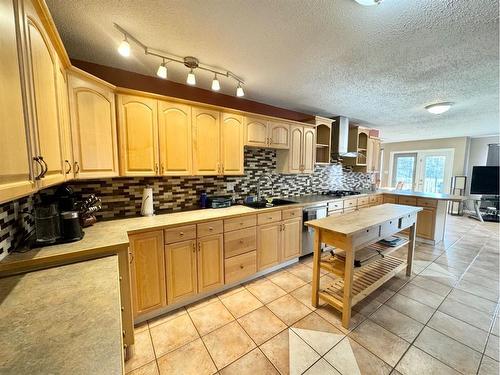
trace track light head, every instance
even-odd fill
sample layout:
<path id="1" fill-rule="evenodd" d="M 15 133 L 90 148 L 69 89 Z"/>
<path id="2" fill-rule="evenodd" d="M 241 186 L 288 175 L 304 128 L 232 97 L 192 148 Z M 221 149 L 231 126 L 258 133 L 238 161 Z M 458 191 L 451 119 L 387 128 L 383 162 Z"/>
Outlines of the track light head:
<path id="1" fill-rule="evenodd" d="M 167 77 L 167 69 L 165 59 L 163 59 L 163 61 L 160 65 L 157 71 L 157 76 L 163 79 L 166 79 Z"/>
<path id="2" fill-rule="evenodd" d="M 124 39 L 120 44 L 118 48 L 118 53 L 124 57 L 129 57 L 130 55 L 130 45 L 127 38 L 127 35 L 124 35 Z"/>
<path id="3" fill-rule="evenodd" d="M 243 97 L 245 95 L 244 92 L 244 91 L 241 85 L 241 82 L 238 82 L 238 85 L 236 91 L 236 96 L 239 97 Z"/>
<path id="4" fill-rule="evenodd" d="M 217 77 L 217 75 L 216 73 L 213 79 L 212 84 L 212 86 L 211 87 L 213 91 L 219 91 L 220 89 L 220 83 Z"/>
<path id="5" fill-rule="evenodd" d="M 196 85 L 196 79 L 193 68 L 191 68 L 187 76 L 186 84 L 187 83 L 189 85 Z"/>

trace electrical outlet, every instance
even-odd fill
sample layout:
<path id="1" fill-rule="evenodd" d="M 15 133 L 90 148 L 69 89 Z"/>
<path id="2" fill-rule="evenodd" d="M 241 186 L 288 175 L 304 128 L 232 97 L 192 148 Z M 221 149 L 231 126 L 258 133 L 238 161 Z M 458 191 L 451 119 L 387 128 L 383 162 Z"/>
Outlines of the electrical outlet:
<path id="1" fill-rule="evenodd" d="M 13 204 L 14 212 L 14 219 L 17 220 L 18 220 L 19 212 L 19 202 L 15 201 Z"/>

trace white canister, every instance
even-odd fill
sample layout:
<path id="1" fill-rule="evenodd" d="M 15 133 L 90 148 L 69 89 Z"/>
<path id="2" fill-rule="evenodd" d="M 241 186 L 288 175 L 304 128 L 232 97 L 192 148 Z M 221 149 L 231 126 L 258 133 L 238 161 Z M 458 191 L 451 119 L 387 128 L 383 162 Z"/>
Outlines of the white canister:
<path id="1" fill-rule="evenodd" d="M 143 190 L 142 202 L 141 207 L 141 215 L 144 216 L 152 216 L 154 215 L 153 202 L 153 191 L 152 187 L 148 186 Z"/>

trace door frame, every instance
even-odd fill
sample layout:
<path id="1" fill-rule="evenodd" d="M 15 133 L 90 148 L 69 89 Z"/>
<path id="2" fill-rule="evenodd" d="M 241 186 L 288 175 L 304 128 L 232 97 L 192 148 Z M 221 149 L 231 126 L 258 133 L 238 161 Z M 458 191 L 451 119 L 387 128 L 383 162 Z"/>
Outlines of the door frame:
<path id="1" fill-rule="evenodd" d="M 415 168 L 414 179 L 414 185 L 411 190 L 416 190 L 416 180 L 422 168 L 422 161 L 425 154 L 448 153 L 451 159 L 446 161 L 450 170 L 448 172 L 445 168 L 445 174 L 444 178 L 445 184 L 444 192 L 446 193 L 450 186 L 451 181 L 450 180 L 453 175 L 453 168 L 455 153 L 455 148 L 443 148 L 439 149 L 426 149 L 418 150 L 396 151 L 391 151 L 389 159 L 389 168 L 388 185 L 393 188 L 392 183 L 394 168 L 394 163 L 395 155 L 400 154 L 406 154 L 417 153 L 417 163 Z"/>

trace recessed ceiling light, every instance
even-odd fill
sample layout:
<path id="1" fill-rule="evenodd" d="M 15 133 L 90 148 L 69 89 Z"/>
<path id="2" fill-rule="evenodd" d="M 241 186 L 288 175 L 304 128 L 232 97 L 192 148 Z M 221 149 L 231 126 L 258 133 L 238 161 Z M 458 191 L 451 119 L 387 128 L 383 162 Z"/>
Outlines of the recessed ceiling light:
<path id="1" fill-rule="evenodd" d="M 429 105 L 428 105 L 424 108 L 429 112 L 433 114 L 441 114 L 446 112 L 450 109 L 453 104 L 452 102 L 444 102 L 440 103 L 437 103 Z"/>
<path id="2" fill-rule="evenodd" d="M 357 3 L 364 6 L 369 6 L 378 5 L 384 0 L 355 0 Z"/>

